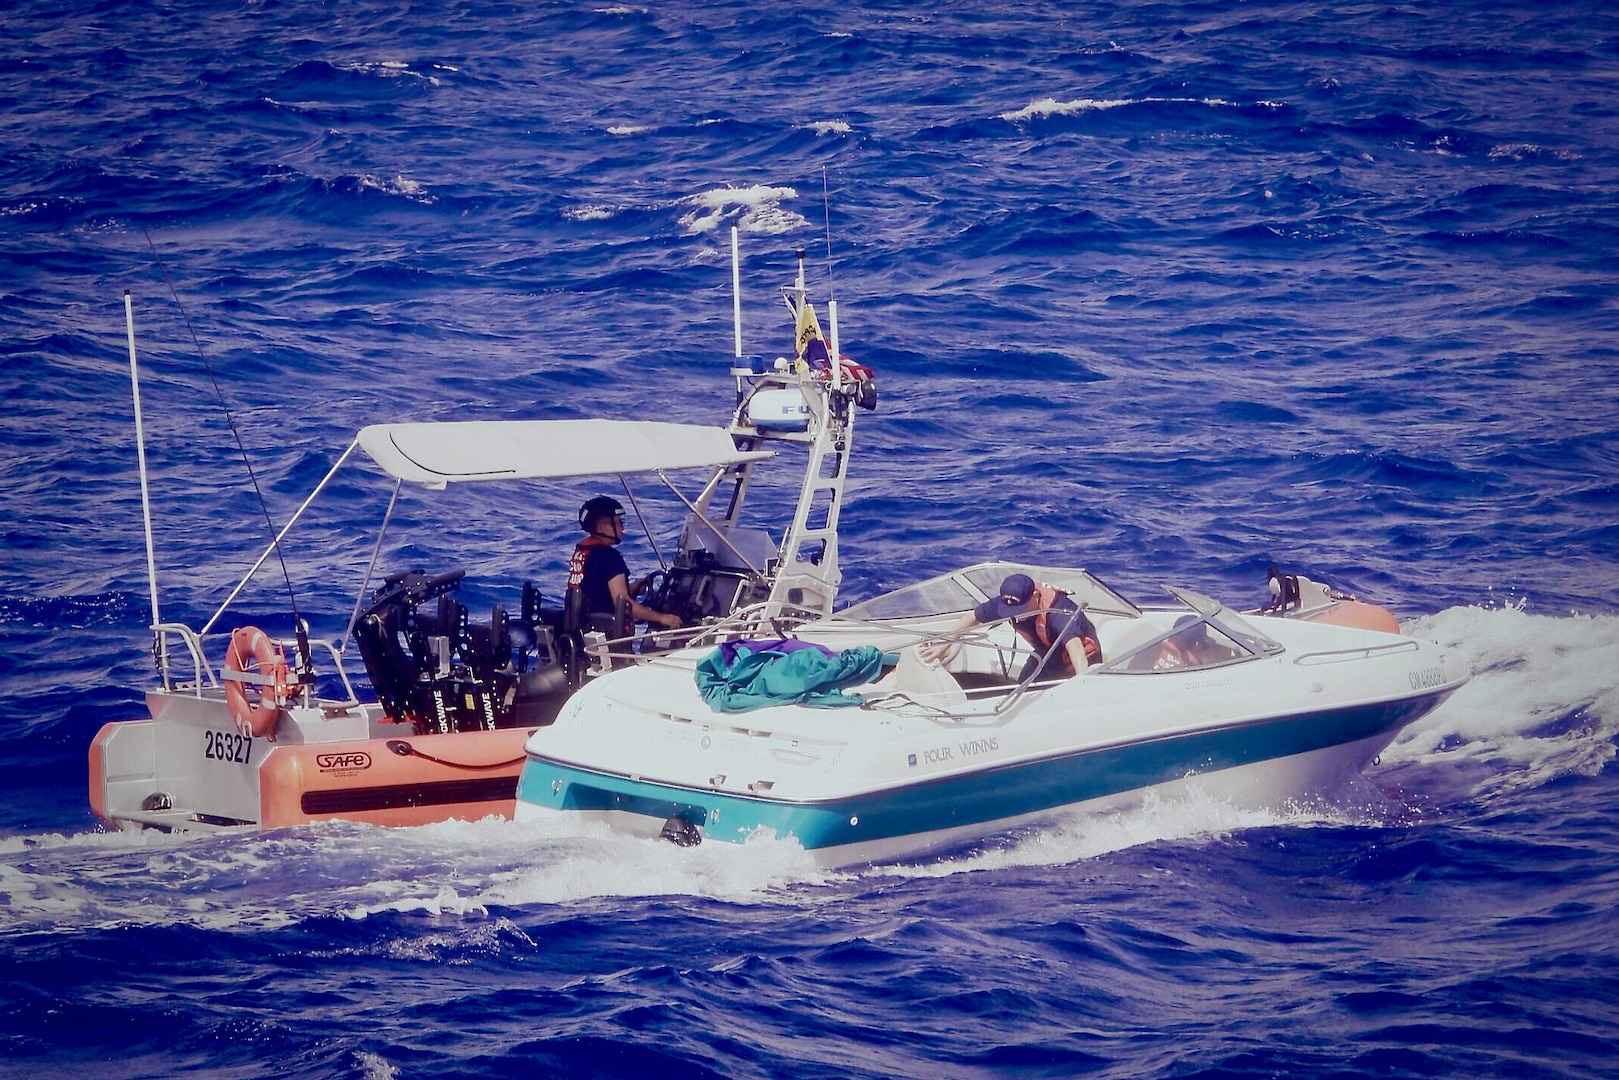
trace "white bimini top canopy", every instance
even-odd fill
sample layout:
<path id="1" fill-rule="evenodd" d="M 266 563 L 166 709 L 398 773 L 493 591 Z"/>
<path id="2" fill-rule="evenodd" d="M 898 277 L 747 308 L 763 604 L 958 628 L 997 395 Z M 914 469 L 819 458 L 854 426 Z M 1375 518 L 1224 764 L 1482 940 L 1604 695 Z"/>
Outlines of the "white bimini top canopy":
<path id="1" fill-rule="evenodd" d="M 726 428 L 650 421 L 584 419 L 539 421 L 479 421 L 370 425 L 358 432 L 357 444 L 393 478 L 440 490 L 453 482 L 558 478 L 639 473 L 736 464 L 772 457 L 772 451 L 738 451 Z"/>

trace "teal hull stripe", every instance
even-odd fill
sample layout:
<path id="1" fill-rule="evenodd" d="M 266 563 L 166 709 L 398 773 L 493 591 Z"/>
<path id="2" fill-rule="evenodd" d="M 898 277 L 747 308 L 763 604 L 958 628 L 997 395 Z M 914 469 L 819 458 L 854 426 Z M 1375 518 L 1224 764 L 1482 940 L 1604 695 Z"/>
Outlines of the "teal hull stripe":
<path id="1" fill-rule="evenodd" d="M 676 816 L 703 826 L 705 838 L 740 842 L 761 826 L 797 839 L 807 849 L 841 846 L 1013 818 L 1211 772 L 1310 752 L 1392 733 L 1430 710 L 1446 695 L 1440 694 L 1376 705 L 1261 721 L 1238 727 L 1100 749 L 936 779 L 837 800 L 792 802 L 695 789 L 599 773 L 531 756 L 520 777 L 518 799 L 533 806 L 562 811 L 623 811 L 661 820 Z"/>

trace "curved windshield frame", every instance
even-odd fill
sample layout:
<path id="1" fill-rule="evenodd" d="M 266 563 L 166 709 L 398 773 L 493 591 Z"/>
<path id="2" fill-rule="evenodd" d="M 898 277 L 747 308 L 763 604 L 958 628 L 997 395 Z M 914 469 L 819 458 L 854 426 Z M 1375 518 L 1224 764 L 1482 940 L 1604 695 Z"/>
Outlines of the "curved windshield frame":
<path id="1" fill-rule="evenodd" d="M 1243 663 L 1284 652 L 1283 646 L 1258 630 L 1239 615 L 1216 601 L 1193 591 L 1166 586 L 1166 590 L 1192 611 L 1179 617 L 1171 629 L 1118 657 L 1109 658 L 1096 672 L 1111 674 L 1159 674 L 1205 670 Z"/>
<path id="2" fill-rule="evenodd" d="M 1165 585 L 1166 591 L 1195 611 L 1228 636 L 1243 644 L 1247 650 L 1258 656 L 1276 655 L 1284 651 L 1284 647 L 1278 642 L 1261 632 L 1239 614 L 1215 600 L 1190 590 Z"/>
<path id="3" fill-rule="evenodd" d="M 887 621 L 961 612 L 977 606 L 985 597 L 973 593 L 953 574 L 946 574 L 884 594 L 835 612 L 835 618 L 862 621 Z"/>
<path id="4" fill-rule="evenodd" d="M 998 561 L 977 564 L 875 597 L 838 611 L 836 617 L 860 621 L 887 621 L 967 612 L 998 593 L 1003 579 L 1012 574 L 1021 573 L 1063 591 L 1088 611 L 1133 616 L 1141 614 L 1139 608 L 1086 570 Z"/>

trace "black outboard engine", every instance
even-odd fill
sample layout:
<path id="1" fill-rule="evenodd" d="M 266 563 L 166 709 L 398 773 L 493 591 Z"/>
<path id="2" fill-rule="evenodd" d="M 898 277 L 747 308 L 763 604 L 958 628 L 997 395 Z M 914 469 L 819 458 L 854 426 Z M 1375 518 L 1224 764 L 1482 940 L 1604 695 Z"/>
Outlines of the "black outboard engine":
<path id="1" fill-rule="evenodd" d="M 465 573 L 462 569 L 431 577 L 419 568 L 386 577 L 355 624 L 354 635 L 369 677 L 386 714 L 395 721 L 412 723 L 420 733 L 442 733 L 550 723 L 567 690 L 555 638 L 541 611 L 539 593 L 526 584 L 521 615 L 514 621 L 500 605 L 494 606 L 488 625 L 472 624 L 467 608 L 453 596 Z"/>
<path id="2" fill-rule="evenodd" d="M 386 577 L 355 624 L 354 635 L 371 682 L 387 715 L 396 721 L 413 723 L 422 733 L 444 733 L 460 730 L 493 729 L 500 724 L 499 668 L 510 669 L 509 643 L 504 664 L 495 658 L 486 629 L 476 636 L 483 647 L 476 650 L 467 611 L 452 595 L 466 573 L 462 569 L 431 577 L 419 568 Z"/>

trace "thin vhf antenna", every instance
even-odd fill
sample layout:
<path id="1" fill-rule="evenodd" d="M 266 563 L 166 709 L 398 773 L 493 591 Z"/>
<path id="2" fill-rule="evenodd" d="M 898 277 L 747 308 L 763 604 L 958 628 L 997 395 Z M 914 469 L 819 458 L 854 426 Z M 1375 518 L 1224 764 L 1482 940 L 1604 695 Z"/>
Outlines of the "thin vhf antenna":
<path id="1" fill-rule="evenodd" d="M 830 225 L 829 193 L 826 167 L 823 165 L 823 215 L 826 246 L 828 285 L 828 298 L 835 298 L 836 292 L 833 284 L 832 271 L 833 264 L 832 249 L 832 237 Z"/>
<path id="2" fill-rule="evenodd" d="M 827 170 L 823 165 L 823 213 L 827 252 L 828 305 L 830 339 L 829 344 L 832 387 L 840 390 L 842 380 L 841 376 L 842 360 L 839 350 L 838 315 L 838 305 L 833 274 L 832 239 L 830 224 L 830 209 Z"/>
<path id="3" fill-rule="evenodd" d="M 252 487 L 272 537 L 277 537 L 275 524 L 248 455 L 236 422 L 227 403 L 218 379 L 201 345 L 188 313 L 149 234 L 142 228 L 142 234 L 146 241 L 162 278 L 176 304 L 199 359 L 212 385 L 225 417 L 229 429 L 240 453 Z M 283 575 L 287 590 L 294 623 L 294 631 L 300 646 L 302 665 L 307 668 L 310 656 L 305 640 L 307 631 L 299 610 L 295 592 L 287 565 L 278 539 L 273 539 L 272 544 Z M 201 632 L 206 633 L 218 618 L 218 613 Z"/>

